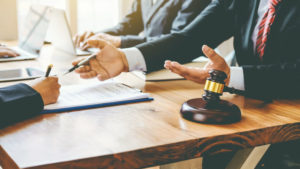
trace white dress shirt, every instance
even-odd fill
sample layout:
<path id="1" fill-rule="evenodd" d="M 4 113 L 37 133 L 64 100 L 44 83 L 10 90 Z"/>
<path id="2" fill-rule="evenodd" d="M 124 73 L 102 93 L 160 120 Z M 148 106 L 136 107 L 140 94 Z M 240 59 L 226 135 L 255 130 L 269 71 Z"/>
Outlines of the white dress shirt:
<path id="1" fill-rule="evenodd" d="M 133 47 L 134 48 L 129 48 L 121 50 L 125 53 L 129 66 L 129 71 L 139 70 L 142 71 L 147 71 L 145 60 L 142 54 L 137 48 Z M 240 67 L 231 67 L 231 72 L 229 86 L 230 87 L 241 90 L 245 90 L 244 78 L 243 69 Z M 259 5 L 258 12 L 258 17 L 256 26 L 252 35 L 252 40 L 255 47 L 256 45 L 256 41 L 259 28 L 259 25 L 265 13 L 268 9 L 268 1 L 270 0 L 261 0 Z M 157 2 L 155 1 L 157 0 L 153 0 L 153 3 Z M 254 50 L 256 50 L 254 46 Z"/>

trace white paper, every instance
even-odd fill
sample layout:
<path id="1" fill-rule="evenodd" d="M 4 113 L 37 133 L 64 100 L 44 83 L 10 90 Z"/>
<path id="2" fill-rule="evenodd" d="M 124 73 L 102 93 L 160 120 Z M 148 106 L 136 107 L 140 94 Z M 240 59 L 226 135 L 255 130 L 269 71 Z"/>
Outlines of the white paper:
<path id="1" fill-rule="evenodd" d="M 147 98 L 149 97 L 149 94 L 140 92 L 139 90 L 129 87 L 119 83 L 113 82 L 103 82 L 105 83 L 90 84 L 86 85 L 81 85 L 63 86 L 60 91 L 61 93 L 57 103 L 45 106 L 45 110 L 51 110 L 65 108 L 93 105 L 97 104 L 108 103 L 133 100 Z"/>

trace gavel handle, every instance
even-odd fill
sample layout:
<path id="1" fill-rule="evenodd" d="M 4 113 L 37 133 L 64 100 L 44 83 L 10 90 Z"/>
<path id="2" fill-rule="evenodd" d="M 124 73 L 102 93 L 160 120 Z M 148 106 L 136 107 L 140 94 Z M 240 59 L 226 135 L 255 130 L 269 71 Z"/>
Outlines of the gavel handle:
<path id="1" fill-rule="evenodd" d="M 229 92 L 231 94 L 235 94 L 243 96 L 246 96 L 246 92 L 242 90 L 237 90 L 239 89 L 232 88 L 225 86 L 223 92 Z M 263 101 L 266 103 L 272 102 L 272 99 L 268 98 L 256 97 L 257 98 L 253 98 L 255 99 Z"/>
<path id="2" fill-rule="evenodd" d="M 224 88 L 224 92 L 228 92 L 232 94 L 236 94 L 240 95 L 245 96 L 245 91 L 236 89 L 235 88 L 231 88 L 226 86 Z"/>

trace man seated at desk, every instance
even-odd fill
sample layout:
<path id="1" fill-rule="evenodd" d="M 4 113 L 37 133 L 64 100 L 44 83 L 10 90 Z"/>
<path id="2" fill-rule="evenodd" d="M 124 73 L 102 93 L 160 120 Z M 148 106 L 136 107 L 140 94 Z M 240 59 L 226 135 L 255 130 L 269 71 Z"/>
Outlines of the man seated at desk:
<path id="1" fill-rule="evenodd" d="M 101 39 L 96 39 L 88 41 L 89 45 L 103 49 L 98 54 L 97 58 L 91 60 L 89 65 L 76 69 L 82 78 L 91 78 L 96 77 L 101 80 L 105 80 L 116 76 L 123 72 L 138 70 L 150 72 L 156 70 L 162 69 L 164 60 L 174 60 L 185 63 L 200 55 L 205 54 L 210 60 L 206 67 L 199 69 L 188 68 L 183 66 L 176 62 L 166 61 L 165 67 L 176 73 L 180 74 L 186 78 L 203 84 L 208 76 L 211 69 L 223 70 L 228 76 L 226 84 L 237 89 L 245 90 L 247 96 L 272 99 L 281 98 L 299 98 L 300 88 L 300 56 L 299 52 L 300 26 L 300 1 L 293 0 L 213 0 L 203 12 L 188 26 L 183 31 L 174 33 L 151 42 L 145 43 L 132 48 L 124 49 L 118 49 Z M 234 45 L 237 61 L 240 67 L 229 67 L 221 56 L 215 53 L 213 49 L 221 43 L 232 36 L 234 37 Z M 278 168 L 283 164 L 281 159 L 274 161 Z M 290 147 L 286 150 L 297 151 L 297 148 Z M 298 155 L 298 163 L 293 163 L 298 165 L 300 160 Z M 284 153 L 277 152 L 283 157 Z"/>
<path id="2" fill-rule="evenodd" d="M 34 81 L 29 85 L 23 83 L 2 88 L 0 88 L 0 129 L 7 126 L 11 124 L 37 115 L 43 110 L 44 106 L 56 102 L 58 98 L 60 86 L 58 82 L 58 77 L 49 77 L 45 79 L 38 79 Z M 13 57 L 18 55 L 17 53 L 9 49 L 4 47 L 0 47 L 0 57 L 9 56 Z"/>
<path id="3" fill-rule="evenodd" d="M 92 32 L 86 32 L 80 35 L 75 36 L 75 44 L 79 47 L 81 46 L 84 50 L 90 47 L 87 43 L 80 45 L 81 42 L 87 42 L 85 41 L 93 36 L 93 38 L 97 37 L 108 41 L 112 43 L 115 47 L 120 48 L 125 48 L 134 46 L 142 43 L 151 41 L 157 39 L 173 32 L 180 31 L 190 23 L 208 4 L 212 0 L 134 0 L 131 10 L 119 24 L 112 28 L 108 29 L 96 34 L 96 35 Z M 138 36 L 142 31 L 144 36 Z"/>

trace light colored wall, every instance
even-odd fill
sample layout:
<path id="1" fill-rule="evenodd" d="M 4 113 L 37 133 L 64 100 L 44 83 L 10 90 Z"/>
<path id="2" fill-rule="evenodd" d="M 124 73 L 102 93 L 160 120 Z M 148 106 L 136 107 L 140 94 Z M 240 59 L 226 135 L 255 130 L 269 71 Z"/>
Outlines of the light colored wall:
<path id="1" fill-rule="evenodd" d="M 77 34 L 77 18 L 78 20 L 77 13 L 77 0 L 66 0 L 66 9 L 67 7 L 66 12 L 67 16 L 70 23 L 70 28 L 73 36 L 76 32 Z"/>
<path id="2" fill-rule="evenodd" d="M 17 0 L 0 0 L 0 40 L 16 40 L 18 36 L 18 32 L 17 11 Z M 73 34 L 77 32 L 77 18 L 78 20 L 77 13 L 77 0 L 66 0 L 66 11 L 68 18 L 70 22 L 71 29 Z M 132 3 L 135 0 L 119 0 L 119 18 L 121 19 L 127 14 L 131 7 Z"/>
<path id="3" fill-rule="evenodd" d="M 17 9 L 16 0 L 0 0 L 0 40 L 16 40 L 18 36 L 17 23 Z"/>
<path id="4" fill-rule="evenodd" d="M 120 14 L 119 18 L 122 19 L 129 11 L 132 5 L 132 2 L 135 0 L 119 0 L 119 6 Z"/>

